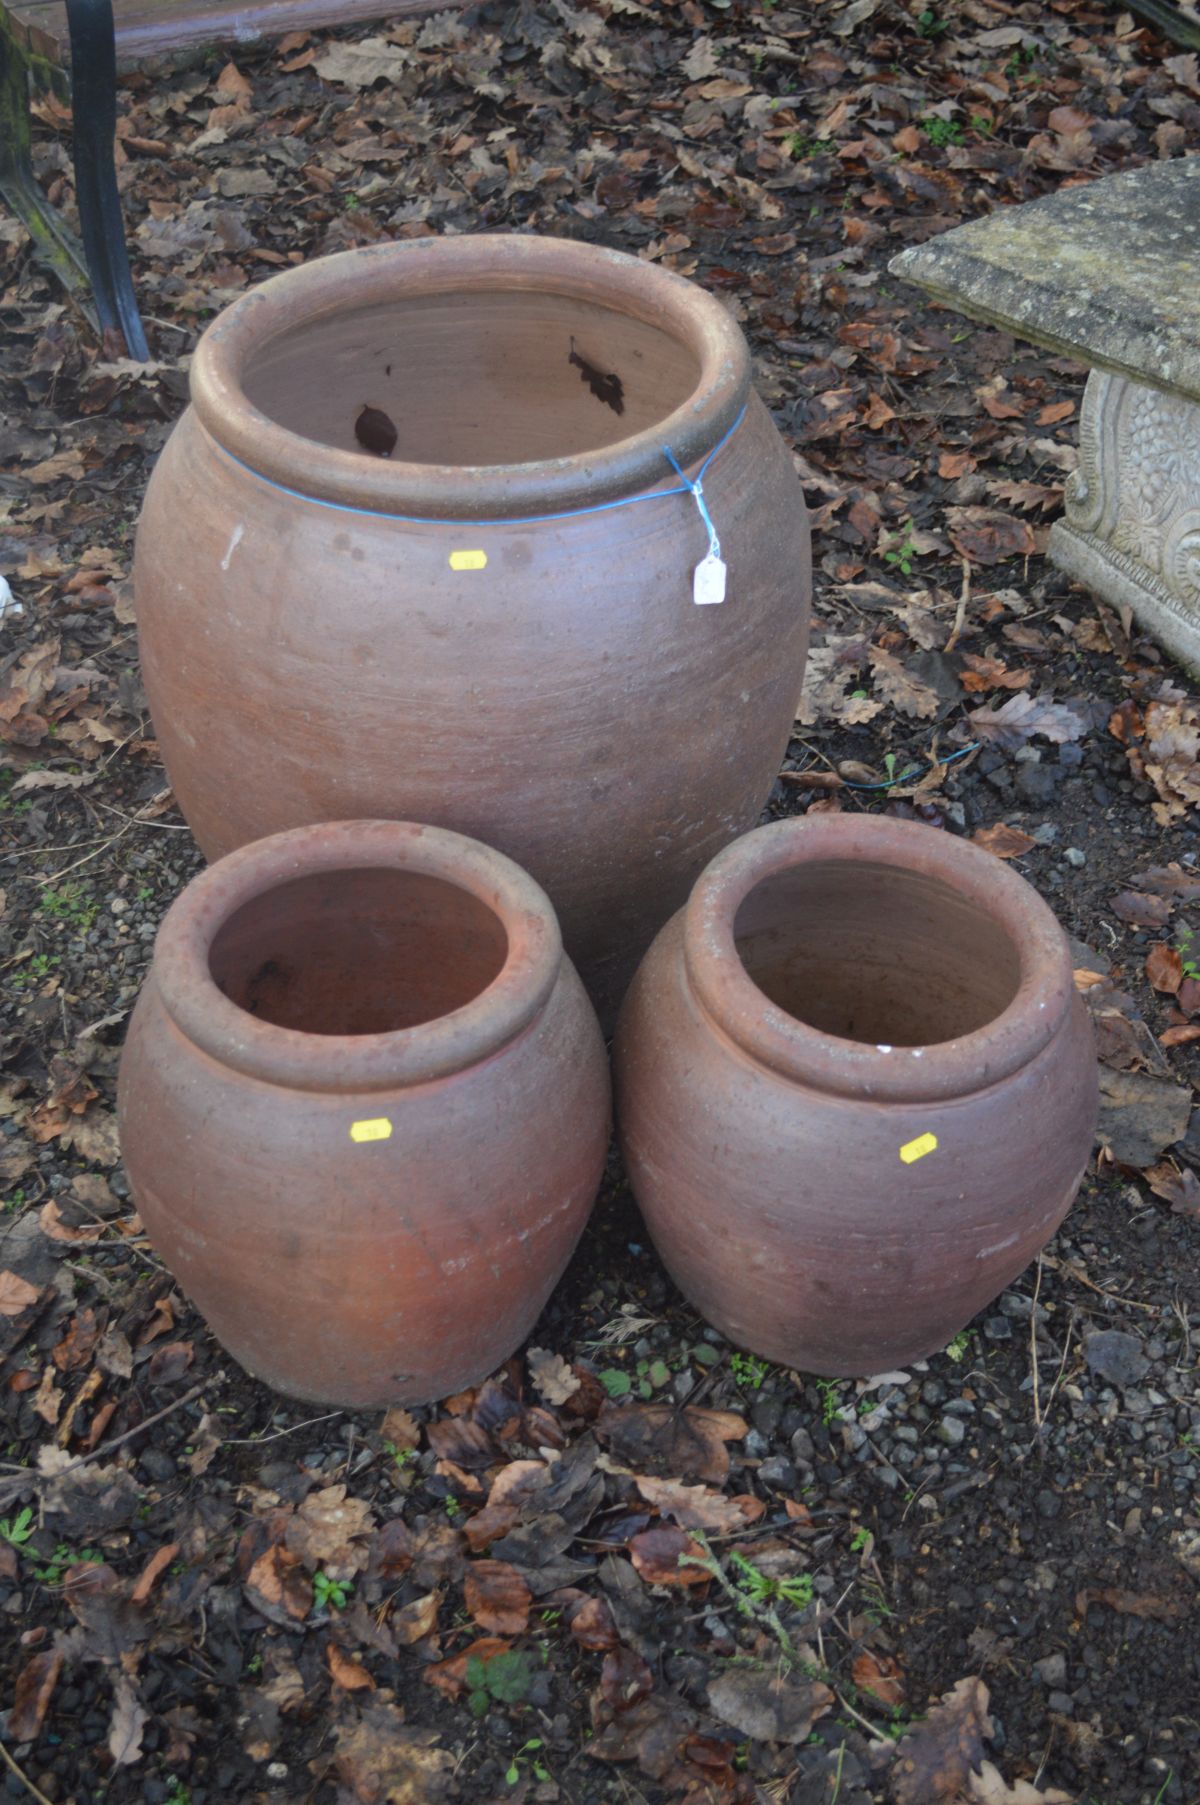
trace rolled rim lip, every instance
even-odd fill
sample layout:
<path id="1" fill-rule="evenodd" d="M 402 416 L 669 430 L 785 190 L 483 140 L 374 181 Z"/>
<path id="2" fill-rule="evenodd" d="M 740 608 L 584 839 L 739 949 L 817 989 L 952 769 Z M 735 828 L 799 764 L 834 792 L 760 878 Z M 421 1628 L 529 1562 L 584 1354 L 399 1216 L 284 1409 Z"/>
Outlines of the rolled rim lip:
<path id="1" fill-rule="evenodd" d="M 1075 994 L 1066 940 L 1051 911 L 1032 887 L 990 854 L 939 829 L 869 816 L 822 815 L 777 822 L 756 830 L 724 850 L 701 875 L 684 910 L 684 954 L 688 978 L 698 1000 L 718 1026 L 747 1053 L 781 1075 L 823 1092 L 897 1102 L 937 1101 L 973 1092 L 1018 1071 L 1037 1055 L 1057 1031 Z M 888 1050 L 821 1032 L 781 1009 L 754 983 L 736 950 L 733 928 L 739 906 L 762 881 L 787 869 L 832 861 L 893 865 L 935 876 L 976 904 L 1010 936 L 1020 960 L 1020 983 L 1009 1006 L 984 1027 L 962 1036 L 918 1048 L 900 1047 Z"/>
<path id="2" fill-rule="evenodd" d="M 163 919 L 154 950 L 153 977 L 167 1012 L 186 1038 L 221 1064 L 254 1079 L 290 1088 L 348 1093 L 405 1087 L 444 1077 L 495 1054 L 532 1022 L 548 1001 L 563 962 L 561 935 L 550 901 L 533 879 L 511 860 L 476 841 L 447 830 L 394 821 L 350 821 L 291 829 L 252 843 L 217 861 L 189 883 Z M 244 904 L 276 888 L 316 873 L 366 868 L 425 874 L 453 883 L 496 912 L 508 935 L 508 954 L 496 979 L 467 1004 L 429 1022 L 390 1032 L 359 1035 L 326 1035 L 275 1026 L 249 1014 L 221 992 L 210 973 L 209 956 L 216 934 Z"/>
<path id="3" fill-rule="evenodd" d="M 741 330 L 714 297 L 682 278 L 627 254 L 569 240 L 517 234 L 481 234 L 464 237 L 407 240 L 335 254 L 270 278 L 228 307 L 204 332 L 190 370 L 191 401 L 201 422 L 218 444 L 257 474 L 300 495 L 360 510 L 409 517 L 466 521 L 560 512 L 651 489 L 673 478 L 665 446 L 685 470 L 707 454 L 733 426 L 750 393 L 750 358 Z M 699 359 L 700 377 L 688 400 L 651 428 L 588 452 L 534 462 L 473 466 L 439 465 L 387 460 L 327 446 L 290 431 L 251 404 L 241 383 L 253 355 L 300 323 L 419 295 L 467 291 L 560 293 L 631 314 L 676 336 Z"/>

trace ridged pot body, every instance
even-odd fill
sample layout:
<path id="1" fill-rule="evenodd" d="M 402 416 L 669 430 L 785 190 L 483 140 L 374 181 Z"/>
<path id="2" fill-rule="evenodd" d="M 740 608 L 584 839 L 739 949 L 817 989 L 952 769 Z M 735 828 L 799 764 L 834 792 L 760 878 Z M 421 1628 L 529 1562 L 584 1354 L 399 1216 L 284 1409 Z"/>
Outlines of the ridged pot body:
<path id="1" fill-rule="evenodd" d="M 731 1341 L 779 1364 L 830 1376 L 878 1374 L 942 1348 L 1017 1276 L 1048 1240 L 1069 1208 L 1091 1152 L 1097 1111 L 1096 1065 L 1089 1020 L 1072 986 L 1066 942 L 1036 893 L 986 853 L 910 824 L 832 816 L 762 829 L 723 854 L 654 943 L 629 990 L 613 1045 L 618 1124 L 628 1174 L 651 1236 L 681 1291 Z M 1014 964 L 998 938 L 980 929 L 998 892 Z M 958 1021 L 969 1031 L 929 1044 L 922 1030 Z M 845 1029 L 862 1023 L 871 1039 L 850 1040 Z"/>
<path id="2" fill-rule="evenodd" d="M 786 748 L 805 661 L 811 583 L 808 516 L 788 452 L 750 384 L 745 347 L 731 321 L 714 328 L 719 341 L 655 378 L 657 344 L 676 345 L 694 307 L 708 332 L 717 302 L 635 259 L 552 241 L 481 238 L 393 245 L 337 257 L 265 284 L 223 317 L 261 353 L 210 328 L 193 369 L 194 403 L 173 432 L 149 485 L 138 533 L 135 578 L 142 667 L 157 736 L 179 804 L 208 858 L 278 829 L 327 819 L 373 816 L 426 820 L 482 839 L 514 857 L 551 895 L 571 954 L 603 1016 L 615 1007 L 641 954 L 713 853 L 756 821 Z M 466 279 L 449 266 L 466 246 L 472 287 L 447 298 L 447 323 L 420 312 L 409 353 L 429 370 L 428 416 L 406 406 L 400 368 L 405 325 L 368 334 L 355 323 L 391 285 L 398 297 Z M 703 492 L 728 569 L 728 599 L 714 607 L 693 602 L 693 570 L 709 546 L 700 510 L 688 492 L 622 503 L 679 484 L 664 451 L 670 445 L 691 478 L 724 439 L 704 474 Z M 380 401 L 402 431 L 393 459 L 373 458 L 356 446 L 352 426 L 360 403 Z M 623 417 L 595 397 L 568 357 L 572 343 L 625 380 Z M 492 322 L 497 298 L 517 304 L 560 290 L 548 321 L 515 319 L 510 344 Z M 475 467 L 418 461 L 428 456 L 478 455 Z M 678 315 L 662 323 L 660 284 Z M 309 384 L 319 399 L 296 401 L 294 384 Z M 230 370 L 260 395 L 250 406 Z M 301 429 L 282 433 L 267 407 Z M 307 362 L 288 373 L 318 327 Z"/>
<path id="3" fill-rule="evenodd" d="M 568 1261 L 597 1192 L 608 1144 L 610 1109 L 606 1052 L 593 1009 L 555 934 L 537 987 L 524 976 L 527 1009 L 494 1005 L 490 991 L 438 1021 L 389 1033 L 315 1034 L 245 1016 L 215 984 L 180 976 L 178 909 L 197 911 L 187 891 L 164 923 L 151 970 L 132 1019 L 119 1075 L 122 1156 L 150 1242 L 224 1345 L 252 1375 L 298 1398 L 364 1408 L 439 1398 L 485 1377 L 524 1340 Z M 314 1001 L 346 989 L 354 954 L 334 944 L 330 970 L 316 969 L 330 947 L 331 919 L 346 910 L 339 873 L 328 893 L 304 890 L 328 828 L 277 836 L 213 866 L 190 890 L 265 847 L 282 887 L 294 877 L 303 892 L 250 917 L 245 948 L 233 934 L 223 986 L 254 1008 L 301 1021 Z M 469 988 L 472 969 L 489 970 L 492 952 L 446 926 L 438 886 L 429 905 L 418 897 L 398 963 L 422 956 L 417 1015 L 449 984 L 450 1002 Z M 349 914 L 369 980 L 360 1021 L 373 1027 L 379 997 L 405 992 L 390 965 L 394 923 L 407 905 L 390 893 Z M 229 942 L 231 913 L 218 898 L 206 915 L 218 948 Z M 314 955 L 315 987 L 290 1008 L 288 984 Z M 422 830 L 375 823 L 375 850 L 392 835 Z"/>

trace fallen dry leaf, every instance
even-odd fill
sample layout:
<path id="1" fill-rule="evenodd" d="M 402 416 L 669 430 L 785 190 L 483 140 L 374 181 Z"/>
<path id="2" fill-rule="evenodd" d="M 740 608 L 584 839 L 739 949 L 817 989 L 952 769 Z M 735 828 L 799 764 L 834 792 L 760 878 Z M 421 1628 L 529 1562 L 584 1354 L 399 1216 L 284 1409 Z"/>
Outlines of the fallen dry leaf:
<path id="1" fill-rule="evenodd" d="M 593 1722 L 596 1733 L 586 1750 L 592 1759 L 616 1762 L 636 1762 L 643 1773 L 660 1780 L 670 1773 L 682 1781 L 675 1791 L 684 1791 L 692 1778 L 701 1783 L 703 1776 L 679 1775 L 679 1753 L 696 1720 L 677 1696 L 657 1692 L 639 1700 L 625 1711 L 613 1712 L 598 1691 L 593 1700 Z M 712 1797 L 712 1789 L 705 1784 L 698 1798 Z"/>
<path id="2" fill-rule="evenodd" d="M 1132 889 L 1117 892 L 1110 900 L 1109 907 L 1118 918 L 1132 925 L 1156 929 L 1166 926 L 1170 918 L 1174 905 L 1171 899 Z"/>
<path id="3" fill-rule="evenodd" d="M 1031 737 L 1038 736 L 1059 744 L 1072 742 L 1081 738 L 1087 729 L 1087 719 L 1078 710 L 1045 696 L 1035 697 L 1024 690 L 1011 696 L 999 708 L 983 707 L 968 715 L 966 722 L 970 738 L 990 741 L 1004 749 L 1014 751 Z"/>
<path id="4" fill-rule="evenodd" d="M 337 42 L 327 45 L 312 61 L 311 65 L 325 81 L 342 86 L 357 89 L 367 88 L 380 81 L 396 84 L 412 56 L 412 52 L 391 44 L 385 38 L 376 36 L 363 39 L 357 42 Z"/>
<path id="5" fill-rule="evenodd" d="M 1200 1038 L 1200 1024 L 1190 1023 L 1190 1024 L 1173 1026 L 1166 1029 L 1159 1036 L 1160 1044 L 1168 1048 L 1192 1042 Z"/>
<path id="6" fill-rule="evenodd" d="M 1117 1587 L 1108 1586 L 1100 1588 L 1085 1588 L 1076 1594 L 1075 1607 L 1078 1617 L 1085 1618 L 1090 1604 L 1102 1604 L 1119 1613 L 1169 1623 L 1189 1616 L 1193 1608 L 1191 1601 L 1185 1596 L 1177 1595 L 1163 1596 L 1137 1593 Z"/>
<path id="7" fill-rule="evenodd" d="M 1200 901 L 1200 871 L 1185 871 L 1179 863 L 1173 861 L 1164 867 L 1152 867 L 1132 877 L 1131 882 L 1137 889 L 1172 901 L 1185 903 Z"/>
<path id="8" fill-rule="evenodd" d="M 47 1366 L 44 1370 L 35 1397 L 30 1401 L 32 1410 L 51 1427 L 58 1424 L 64 1395 L 55 1382 L 53 1366 Z"/>
<path id="9" fill-rule="evenodd" d="M 343 1691 L 350 1692 L 375 1689 L 375 1682 L 362 1664 L 348 1655 L 331 1640 L 326 1646 L 326 1658 L 333 1684 Z"/>
<path id="10" fill-rule="evenodd" d="M 619 1644 L 605 1652 L 599 1690 L 606 1703 L 615 1711 L 626 1710 L 653 1691 L 653 1676 L 649 1666 L 643 1657 L 625 1645 Z"/>
<path id="11" fill-rule="evenodd" d="M 929 1713 L 925 1720 L 899 1744 L 889 1778 L 895 1805 L 948 1805 L 967 1787 L 971 1773 L 982 1765 L 984 1741 L 991 1738 L 991 1724 L 987 1714 L 989 1695 L 986 1685 L 977 1676 L 960 1680 Z"/>
<path id="12" fill-rule="evenodd" d="M 1073 1805 L 1076 1796 L 1053 1788 L 1044 1792 L 1024 1780 L 1017 1780 L 1011 1787 L 1006 1783 L 997 1768 L 989 1761 L 984 1760 L 979 1773 L 972 1773 L 967 1796 L 971 1805 Z"/>
<path id="13" fill-rule="evenodd" d="M 637 1471 L 655 1472 L 679 1480 L 699 1480 L 719 1484 L 729 1473 L 729 1455 L 724 1443 L 741 1439 L 749 1432 L 745 1419 L 732 1412 L 652 1404 L 648 1405 L 609 1405 L 600 1413 L 595 1426 L 596 1438 Z"/>
<path id="14" fill-rule="evenodd" d="M 1145 1073 L 1115 1070 L 1100 1066 L 1100 1094 L 1099 1137 L 1118 1163 L 1140 1169 L 1152 1164 L 1165 1149 L 1181 1140 L 1187 1131 L 1192 1105 L 1191 1089 Z"/>
<path id="15" fill-rule="evenodd" d="M 463 1525 L 463 1534 L 472 1553 L 482 1553 L 494 1542 L 515 1528 L 520 1518 L 520 1509 L 515 1503 L 494 1505 L 489 1503 L 484 1508 L 467 1519 Z"/>
<path id="16" fill-rule="evenodd" d="M 1013 557 L 1027 557 L 1036 550 L 1037 542 L 1028 523 L 1002 511 L 973 506 L 953 507 L 946 508 L 946 517 L 952 543 L 960 555 L 975 564 L 992 565 Z"/>
<path id="17" fill-rule="evenodd" d="M 989 827 L 977 829 L 971 836 L 973 842 L 1000 859 L 1006 860 L 1021 856 L 1034 848 L 1038 843 L 1033 837 L 1020 829 L 1003 823 L 997 823 Z"/>
<path id="18" fill-rule="evenodd" d="M 590 1597 L 585 1599 L 569 1619 L 569 1628 L 572 1636 L 582 1647 L 595 1651 L 605 1651 L 616 1646 L 619 1638 L 612 1612 L 604 1598 Z"/>
<path id="19" fill-rule="evenodd" d="M 108 1735 L 108 1749 L 116 1765 L 132 1765 L 142 1758 L 142 1739 L 149 1714 L 140 1699 L 133 1681 L 123 1672 L 118 1672 L 114 1682 L 114 1708 Z"/>
<path id="20" fill-rule="evenodd" d="M 423 1679 L 452 1699 L 457 1698 L 465 1688 L 467 1664 L 475 1657 L 487 1662 L 498 1654 L 506 1652 L 511 1648 L 511 1641 L 496 1637 L 486 1637 L 477 1639 L 454 1655 L 425 1669 Z"/>
<path id="21" fill-rule="evenodd" d="M 49 1238 L 56 1241 L 79 1245 L 94 1244 L 103 1238 L 106 1229 L 102 1223 L 73 1226 L 65 1224 L 62 1220 L 60 1207 L 54 1199 L 50 1199 L 41 1208 L 38 1219 L 41 1231 Z"/>
<path id="22" fill-rule="evenodd" d="M 1136 779 L 1149 782 L 1158 793 L 1158 800 L 1151 805 L 1156 821 L 1166 827 L 1200 804 L 1200 704 L 1167 682 L 1162 685 L 1158 699 L 1147 705 L 1141 716 L 1127 702 L 1110 717 L 1109 731 L 1124 742 L 1128 761 Z"/>
<path id="23" fill-rule="evenodd" d="M 389 1626 L 397 1642 L 410 1647 L 431 1635 L 436 1627 L 440 1602 L 440 1595 L 435 1591 L 426 1594 L 393 1611 L 388 1618 Z"/>
<path id="24" fill-rule="evenodd" d="M 703 1529 L 722 1534 L 738 1532 L 762 1517 L 766 1508 L 763 1502 L 749 1495 L 730 1497 L 702 1485 L 688 1486 L 677 1481 L 638 1476 L 635 1481 L 641 1496 L 664 1516 L 669 1517 L 685 1529 Z"/>
<path id="25" fill-rule="evenodd" d="M 505 1561 L 479 1560 L 468 1565 L 464 1582 L 464 1595 L 467 1609 L 474 1621 L 483 1629 L 497 1635 L 514 1637 L 526 1630 L 532 1595 L 529 1587 L 513 1565 Z"/>
<path id="26" fill-rule="evenodd" d="M 385 1522 L 372 1539 L 368 1564 L 369 1572 L 386 1580 L 393 1580 L 403 1576 L 412 1565 L 415 1553 L 415 1543 L 411 1532 L 402 1518 L 396 1517 Z"/>
<path id="27" fill-rule="evenodd" d="M 1172 1212 L 1200 1220 L 1200 1182 L 1191 1168 L 1186 1166 L 1178 1168 L 1169 1161 L 1164 1161 L 1145 1170 L 1143 1176 L 1153 1192 L 1171 1204 Z"/>
<path id="28" fill-rule="evenodd" d="M 834 1702 L 834 1693 L 821 1682 L 789 1677 L 780 1673 L 777 1666 L 734 1665 L 708 1686 L 708 1701 L 716 1716 L 746 1736 L 768 1742 L 801 1743 L 808 1737 L 815 1721 L 827 1712 Z"/>
<path id="29" fill-rule="evenodd" d="M 145 1370 L 150 1383 L 157 1386 L 163 1386 L 178 1383 L 187 1372 L 194 1358 L 193 1344 L 184 1340 L 164 1344 L 156 1349 Z"/>
<path id="30" fill-rule="evenodd" d="M 871 645 L 868 654 L 876 691 L 887 702 L 908 718 L 931 718 L 937 714 L 939 706 L 938 696 L 934 690 L 907 670 L 893 654 L 878 646 Z"/>
<path id="31" fill-rule="evenodd" d="M 0 1316 L 14 1317 L 23 1314 L 40 1296 L 39 1288 L 29 1283 L 10 1269 L 0 1270 Z"/>
<path id="32" fill-rule="evenodd" d="M 581 1389 L 581 1381 L 568 1362 L 559 1355 L 544 1349 L 531 1347 L 526 1354 L 532 1383 L 539 1396 L 550 1406 L 562 1406 Z"/>
<path id="33" fill-rule="evenodd" d="M 72 1118 L 60 1135 L 61 1145 L 71 1147 L 86 1163 L 111 1169 L 118 1163 L 120 1156 L 119 1132 L 115 1112 L 92 1108 L 83 1118 Z"/>
<path id="34" fill-rule="evenodd" d="M 372 1701 L 364 1706 L 360 1718 L 338 1729 L 333 1769 L 350 1794 L 363 1805 L 434 1805 L 453 1796 L 455 1763 L 451 1754 L 436 1747 L 437 1732 L 407 1726 L 400 1708 L 390 1702 Z"/>
<path id="35" fill-rule="evenodd" d="M 648 1584 L 676 1587 L 686 1587 L 707 1584 L 712 1576 L 702 1567 L 687 1563 L 704 1557 L 703 1547 L 674 1525 L 660 1524 L 651 1527 L 634 1536 L 629 1545 L 630 1556 L 638 1573 Z"/>
<path id="36" fill-rule="evenodd" d="M 488 1429 L 466 1415 L 449 1416 L 428 1425 L 426 1433 L 428 1445 L 440 1462 L 449 1462 L 459 1469 L 480 1471 L 492 1466 L 503 1456 Z"/>
<path id="37" fill-rule="evenodd" d="M 1150 948 L 1145 963 L 1145 972 L 1147 978 L 1155 990 L 1167 994 L 1173 994 L 1178 991 L 1183 978 L 1182 959 L 1178 949 L 1166 943 L 1157 943 Z"/>
<path id="38" fill-rule="evenodd" d="M 7 1737 L 14 1744 L 36 1741 L 64 1662 L 62 1649 L 54 1648 L 33 1655 L 17 1675 L 7 1722 Z"/>
<path id="39" fill-rule="evenodd" d="M 171 1563 L 179 1552 L 180 1542 L 172 1542 L 159 1549 L 145 1565 L 130 1595 L 132 1604 L 143 1605 L 148 1601 L 155 1582 L 161 1574 Z"/>
<path id="40" fill-rule="evenodd" d="M 60 641 L 54 639 L 32 647 L 18 658 L 0 682 L 0 739 L 27 746 L 37 746 L 48 732 L 50 722 L 41 710 L 52 690 L 60 653 Z"/>
<path id="41" fill-rule="evenodd" d="M 269 1547 L 253 1565 L 245 1581 L 245 1589 L 251 1605 L 275 1622 L 302 1621 L 311 1610 L 313 1597 L 311 1584 L 303 1570 L 299 1558 L 280 1545 Z"/>
<path id="42" fill-rule="evenodd" d="M 347 1497 L 345 1485 L 336 1485 L 308 1495 L 289 1522 L 285 1538 L 287 1547 L 311 1572 L 321 1566 L 332 1580 L 352 1578 L 366 1566 L 373 1523 L 370 1506 L 361 1500 Z"/>
<path id="43" fill-rule="evenodd" d="M 386 1412 L 379 1431 L 382 1442 L 391 1444 L 399 1453 L 416 1449 L 420 1446 L 421 1429 L 415 1418 L 404 1408 L 396 1406 Z"/>
<path id="44" fill-rule="evenodd" d="M 903 1674 L 898 1662 L 889 1655 L 866 1651 L 855 1659 L 852 1666 L 852 1677 L 856 1686 L 862 1691 L 872 1695 L 887 1707 L 899 1706 L 904 1700 Z"/>
<path id="45" fill-rule="evenodd" d="M 52 1348 L 51 1357 L 56 1367 L 62 1372 L 71 1372 L 90 1364 L 102 1327 L 97 1321 L 94 1310 L 87 1308 L 79 1311 L 71 1318 L 63 1338 Z"/>

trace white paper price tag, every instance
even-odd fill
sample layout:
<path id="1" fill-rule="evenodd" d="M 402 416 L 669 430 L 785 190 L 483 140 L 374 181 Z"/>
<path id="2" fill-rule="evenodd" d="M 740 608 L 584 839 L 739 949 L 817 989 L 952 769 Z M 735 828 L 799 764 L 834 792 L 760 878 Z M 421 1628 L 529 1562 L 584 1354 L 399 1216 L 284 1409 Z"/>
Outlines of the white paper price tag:
<path id="1" fill-rule="evenodd" d="M 693 597 L 695 605 L 710 605 L 723 603 L 726 595 L 727 568 L 723 560 L 711 552 L 695 567 L 693 579 Z"/>

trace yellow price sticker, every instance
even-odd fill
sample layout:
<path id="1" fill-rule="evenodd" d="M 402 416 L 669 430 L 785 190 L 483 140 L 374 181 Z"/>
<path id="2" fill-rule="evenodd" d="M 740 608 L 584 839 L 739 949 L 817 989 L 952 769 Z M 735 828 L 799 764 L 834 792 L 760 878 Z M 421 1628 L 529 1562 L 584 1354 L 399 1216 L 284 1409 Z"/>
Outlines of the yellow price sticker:
<path id="1" fill-rule="evenodd" d="M 449 556 L 449 567 L 455 571 L 474 571 L 486 568 L 488 560 L 486 551 L 479 549 L 462 549 L 451 552 Z"/>
<path id="2" fill-rule="evenodd" d="M 389 1118 L 373 1118 L 356 1121 L 350 1127 L 350 1137 L 354 1142 L 359 1143 L 388 1140 L 392 1134 L 392 1124 Z"/>
<path id="3" fill-rule="evenodd" d="M 938 1149 L 937 1136 L 929 1131 L 900 1146 L 899 1155 L 904 1163 L 911 1164 Z"/>

